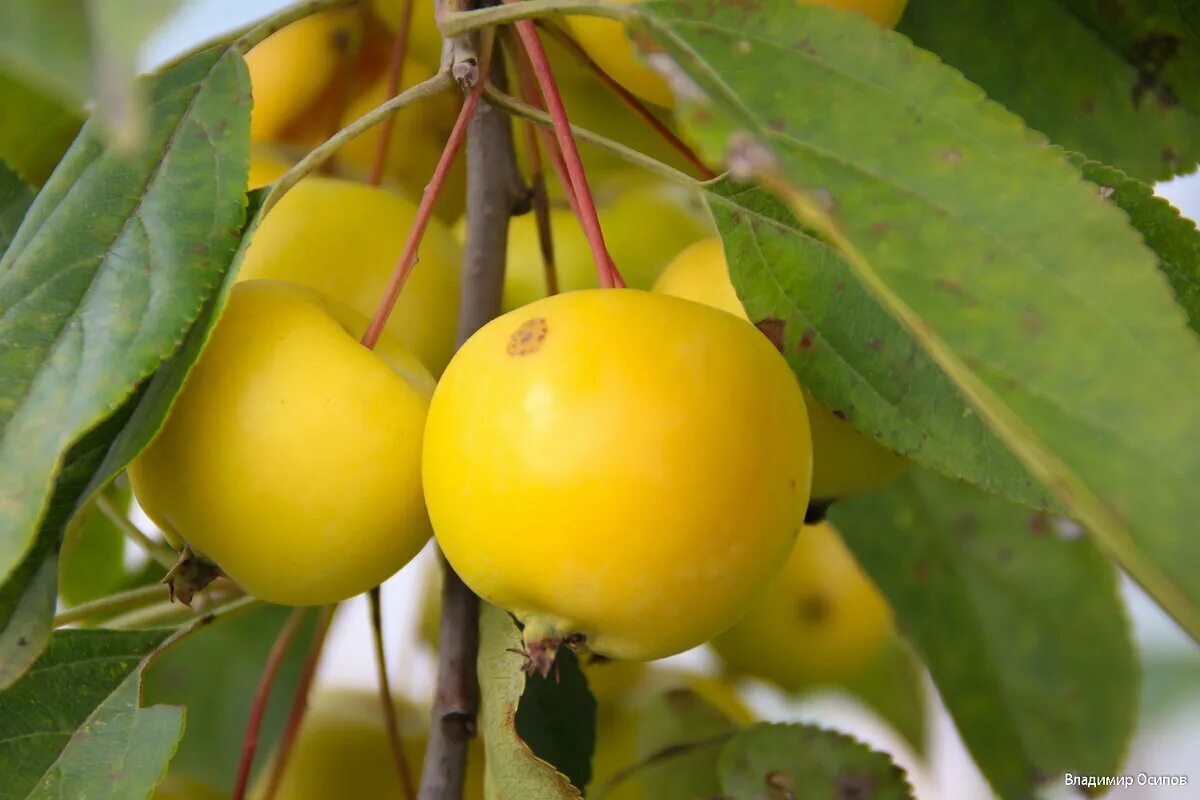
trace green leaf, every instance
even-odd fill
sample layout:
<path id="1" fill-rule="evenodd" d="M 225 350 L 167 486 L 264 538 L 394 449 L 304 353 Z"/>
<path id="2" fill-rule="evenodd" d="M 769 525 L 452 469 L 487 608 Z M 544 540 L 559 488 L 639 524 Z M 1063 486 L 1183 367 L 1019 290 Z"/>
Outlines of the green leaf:
<path id="1" fill-rule="evenodd" d="M 19 226 L 34 198 L 34 193 L 9 166 L 0 154 L 0 258 L 14 237 Z"/>
<path id="2" fill-rule="evenodd" d="M 167 762 L 182 731 L 183 710 L 162 707 L 142 709 L 138 703 L 139 676 L 147 658 L 172 635 L 169 630 L 131 632 L 68 630 L 57 633 L 44 653 L 23 677 L 0 696 L 0 800 L 51 797 L 146 797 L 164 774 Z"/>
<path id="3" fill-rule="evenodd" d="M 64 603 L 71 606 L 97 599 L 118 592 L 128 579 L 124 564 L 125 538 L 123 531 L 93 503 L 78 513 L 67 527 L 59 556 L 59 593 Z M 123 514 L 130 508 L 131 493 L 127 485 L 110 489 L 106 495 Z"/>
<path id="4" fill-rule="evenodd" d="M 89 97 L 91 81 L 87 28 L 81 0 L 42 0 L 32 3 L 21 0 L 0 0 L 0 70 L 19 76 L 75 107 L 82 107 Z"/>
<path id="5" fill-rule="evenodd" d="M 156 0 L 152 3 L 131 3 L 126 0 L 0 0 L 0 72 L 6 72 L 71 108 L 80 108 L 94 99 L 99 120 L 122 146 L 133 145 L 145 132 L 144 99 L 154 100 L 142 94 L 145 87 L 134 79 L 140 47 L 151 32 L 178 8 L 179 0 Z"/>
<path id="6" fill-rule="evenodd" d="M 1101 192 L 1127 214 L 1130 222 L 1142 235 L 1147 245 L 1159 256 L 1159 267 L 1170 283 L 1179 304 L 1185 312 L 1193 330 L 1200 332 L 1200 236 L 1193 221 L 1183 216 L 1166 200 L 1155 195 L 1152 187 L 1127 176 L 1117 169 L 1073 155 L 1070 159 L 1080 167 L 1086 179 L 1108 190 Z"/>
<path id="7" fill-rule="evenodd" d="M 57 164 L 78 132 L 83 122 L 83 114 L 46 95 L 14 76 L 0 71 L 0 158 L 9 162 L 17 172 L 33 185 L 42 185 Z"/>
<path id="8" fill-rule="evenodd" d="M 706 104 L 681 100 L 684 124 L 708 155 L 727 160 L 739 174 L 757 177 L 785 199 L 800 219 L 842 250 L 858 281 L 908 330 L 1023 463 L 1188 632 L 1200 639 L 1200 547 L 1190 532 L 1200 514 L 1200 496 L 1192 487 L 1200 469 L 1200 405 L 1188 401 L 1200 384 L 1200 347 L 1148 250 L 1118 210 L 1102 200 L 1059 155 L 957 73 L 866 19 L 818 5 L 768 4 L 750 14 L 734 3 L 707 5 L 646 0 L 627 12 L 712 99 Z"/>
<path id="9" fill-rule="evenodd" d="M 515 717 L 516 734 L 528 745 L 534 755 L 554 767 L 576 787 L 586 787 L 591 779 L 591 761 L 595 745 L 597 704 L 590 691 L 576 655 L 564 647 L 558 654 L 552 675 L 544 677 L 537 673 L 527 676 L 524 691 L 517 706 Z"/>
<path id="10" fill-rule="evenodd" d="M 740 727 L 692 688 L 676 687 L 651 696 L 637 712 L 637 734 L 636 751 L 643 760 L 631 780 L 635 780 L 645 796 L 663 800 L 687 800 L 715 797 L 722 793 L 717 769 L 718 756 Z"/>
<path id="11" fill-rule="evenodd" d="M 183 730 L 184 712 L 178 708 L 162 707 L 140 708 L 138 701 L 139 675 L 131 674 L 95 711 L 70 739 L 54 765 L 28 795 L 30 799 L 58 800 L 62 798 L 104 796 L 113 798 L 144 797 L 162 778 Z"/>
<path id="12" fill-rule="evenodd" d="M 34 662 L 50 639 L 57 592 L 58 557 L 64 528 L 75 508 L 81 492 L 94 475 L 112 439 L 128 419 L 133 403 L 126 403 L 121 409 L 83 437 L 68 453 L 40 530 L 29 553 L 0 589 L 0 689 L 9 686 Z"/>
<path id="13" fill-rule="evenodd" d="M 105 149 L 90 121 L 30 210 L 0 266 L 0 425 L 0 576 L 7 576 L 29 549 L 63 453 L 82 435 L 117 408 L 141 381 L 175 350 L 229 266 L 243 228 L 248 160 L 249 83 L 244 62 L 233 49 L 218 49 L 203 52 L 144 82 L 153 107 L 146 141 L 131 155 Z"/>
<path id="14" fill-rule="evenodd" d="M 738 800 L 802 797 L 806 800 L 842 800 L 846 798 L 869 797 L 873 800 L 899 800 L 913 797 L 904 773 L 887 755 L 872 750 L 848 736 L 809 725 L 758 724 L 739 733 L 725 748 L 720 757 L 719 768 L 724 793 Z"/>
<path id="15" fill-rule="evenodd" d="M 538 758 L 517 733 L 515 715 L 526 685 L 525 660 L 521 633 L 513 619 L 503 610 L 484 602 L 481 610 L 478 667 L 479 685 L 482 693 L 479 726 L 486 753 L 490 783 L 499 799 L 508 800 L 579 800 L 582 795 L 569 779 L 544 760 Z"/>
<path id="16" fill-rule="evenodd" d="M 865 569 L 892 603 L 898 626 L 924 660 L 969 749 L 996 791 L 1003 797 L 1030 797 L 1038 784 L 1068 771 L 1078 774 L 1116 774 L 1135 725 L 1139 674 L 1128 623 L 1112 567 L 1087 537 L 1061 535 L 1054 519 L 925 471 L 913 470 L 878 495 L 836 503 L 829 515 Z"/>
<path id="17" fill-rule="evenodd" d="M 956 386 L 904 328 L 858 283 L 849 264 L 834 249 L 803 228 L 783 203 L 757 186 L 723 180 L 708 186 L 707 198 L 723 241 L 733 283 L 751 321 L 782 320 L 782 352 L 808 392 L 859 430 L 882 441 L 887 447 L 924 465 L 1027 504 L 1045 508 L 1052 500 L 961 396 Z"/>
<path id="18" fill-rule="evenodd" d="M 188 715 L 188 727 L 171 766 L 171 773 L 202 781 L 228 793 L 232 789 L 247 721 L 264 662 L 282 624 L 292 609 L 266 605 L 249 609 L 195 633 L 157 656 L 145 673 L 143 697 L 146 704 L 185 705 Z M 313 632 L 312 618 L 302 625 L 280 668 L 260 733 L 259 753 L 269 753 L 282 732 Z M 260 758 L 260 767 L 268 761 Z"/>
<path id="19" fill-rule="evenodd" d="M 1197 49 L 1191 33 L 1185 42 L 1174 34 L 1188 29 L 1185 23 L 1148 31 L 1152 5 L 1168 11 L 1179 24 L 1176 0 L 1141 0 L 1135 3 L 1098 3 L 1094 0 L 964 0 L 950 14 L 941 0 L 910 0 L 898 29 L 920 46 L 934 52 L 1058 144 L 1119 167 L 1143 180 L 1154 181 L 1193 170 L 1200 158 L 1200 98 L 1195 87 Z M 1096 23 L 1102 19 L 1110 21 L 1109 31 L 1129 45 L 1127 49 L 1117 46 Z M 1120 15 L 1110 14 L 1106 9 L 1120 9 Z"/>

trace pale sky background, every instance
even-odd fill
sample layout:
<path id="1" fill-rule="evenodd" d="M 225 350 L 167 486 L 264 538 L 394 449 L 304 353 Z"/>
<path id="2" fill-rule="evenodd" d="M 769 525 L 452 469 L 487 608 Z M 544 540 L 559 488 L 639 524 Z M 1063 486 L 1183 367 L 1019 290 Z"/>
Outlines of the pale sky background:
<path id="1" fill-rule="evenodd" d="M 928 760 L 923 766 L 895 734 L 851 698 L 828 692 L 799 702 L 762 684 L 749 689 L 746 699 L 763 720 L 814 721 L 853 733 L 861 739 L 893 754 L 909 771 L 917 796 L 923 800 L 982 800 L 992 796 L 967 755 L 948 716 L 939 709 L 933 719 Z M 430 655 L 413 637 L 422 584 L 434 563 L 430 548 L 385 585 L 383 593 L 392 686 L 424 703 L 432 692 L 434 665 Z M 146 46 L 141 57 L 146 66 L 157 64 L 195 44 L 243 26 L 291 4 L 288 0 L 189 0 Z M 1200 764 L 1200 697 L 1194 698 L 1149 730 L 1142 730 L 1125 765 L 1125 773 L 1176 774 Z M 343 604 L 328 640 L 318 679 L 321 685 L 375 686 L 366 601 L 361 598 Z M 1126 581 L 1126 593 L 1142 654 L 1169 653 L 1197 655 L 1197 647 L 1139 590 Z M 1192 220 L 1200 216 L 1200 178 L 1190 175 L 1159 186 L 1158 191 Z M 714 671 L 716 661 L 706 649 L 700 649 L 666 660 L 671 665 L 701 671 Z M 1187 790 L 1158 790 L 1135 789 L 1114 791 L 1108 796 L 1122 800 L 1187 796 Z M 1069 796 L 1051 791 L 1047 798 Z M 1200 773 L 1192 772 L 1192 782 L 1200 781 Z"/>

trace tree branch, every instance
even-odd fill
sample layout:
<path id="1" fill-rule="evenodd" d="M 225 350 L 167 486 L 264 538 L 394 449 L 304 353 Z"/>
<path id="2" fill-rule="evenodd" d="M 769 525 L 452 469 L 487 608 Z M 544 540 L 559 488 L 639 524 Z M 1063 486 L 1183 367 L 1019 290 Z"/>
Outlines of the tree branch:
<path id="1" fill-rule="evenodd" d="M 509 217 L 527 207 L 528 196 L 516 166 L 509 117 L 502 111 L 481 100 L 468 129 L 467 152 L 468 177 L 467 214 L 468 221 L 457 340 L 460 345 L 480 327 L 499 313 L 503 285 Z M 443 583 L 437 685 L 431 730 L 422 773 L 419 800 L 461 800 L 466 772 L 467 745 L 474 735 L 479 693 L 476 676 L 479 600 L 443 560 L 445 574 Z M 501 59 L 496 55 L 489 71 L 493 81 L 503 82 Z"/>

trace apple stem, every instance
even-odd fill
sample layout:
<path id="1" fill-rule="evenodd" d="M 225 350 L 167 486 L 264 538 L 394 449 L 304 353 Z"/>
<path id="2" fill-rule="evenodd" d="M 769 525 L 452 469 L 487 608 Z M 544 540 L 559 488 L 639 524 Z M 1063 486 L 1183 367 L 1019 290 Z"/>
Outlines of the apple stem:
<path id="1" fill-rule="evenodd" d="M 529 164 L 531 197 L 538 233 L 540 251 L 542 257 L 547 297 L 559 292 L 548 197 L 538 137 L 547 131 L 540 130 L 532 121 L 522 120 L 523 145 Z M 517 67 L 522 95 L 536 102 L 537 90 L 531 67 L 514 34 L 510 36 L 510 43 L 515 54 L 514 61 Z M 551 154 L 554 161 L 554 168 L 561 182 L 567 179 L 560 160 Z M 568 189 L 567 194 L 574 208 L 574 192 Z M 549 151 L 553 144 L 552 140 L 546 144 Z"/>
<path id="2" fill-rule="evenodd" d="M 251 708 L 231 800 L 244 800 L 258 742 L 258 738 L 270 693 L 290 645 L 295 638 L 306 615 L 307 608 L 295 608 L 284 622 L 272 646 L 262 672 Z"/>
<path id="3" fill-rule="evenodd" d="M 703 182 L 677 169 L 618 142 L 572 123 L 571 128 L 576 138 L 608 151 L 632 165 L 645 170 L 685 188 L 696 191 L 707 191 Z M 489 85 L 484 92 L 485 100 L 514 116 L 535 122 L 541 132 L 548 134 L 553 125 L 551 117 L 542 109 L 498 90 L 495 86 Z M 712 194 L 712 198 L 722 202 L 721 195 Z"/>
<path id="4" fill-rule="evenodd" d="M 547 108 L 554 122 L 554 130 L 577 205 L 577 213 L 592 250 L 602 288 L 623 288 L 625 284 L 606 247 L 594 202 L 560 94 L 547 57 L 534 24 L 528 20 L 520 20 L 514 24 L 531 64 Z"/>
<path id="5" fill-rule="evenodd" d="M 484 82 L 480 79 L 467 96 L 464 102 L 430 181 L 425 188 L 403 250 L 375 313 L 362 338 L 362 344 L 371 350 L 375 347 L 416 260 L 417 251 L 433 213 L 433 208 L 466 135 L 467 128 L 479 101 Z"/>
<path id="6" fill-rule="evenodd" d="M 386 93 L 387 98 L 393 97 L 399 92 L 407 50 L 414 4 L 414 0 L 404 0 L 401 6 L 398 28 L 394 37 L 389 63 L 389 69 Z M 376 186 L 380 185 L 386 167 L 391 138 L 395 125 L 395 115 L 387 118 L 380 127 L 374 155 L 367 181 L 369 185 Z"/>
<path id="7" fill-rule="evenodd" d="M 369 591 L 370 612 L 380 701 L 389 742 L 405 800 L 415 800 L 416 794 L 412 776 L 404 752 L 389 680 L 384 642 L 381 598 L 380 587 L 376 586 Z"/>
<path id="8" fill-rule="evenodd" d="M 311 688 L 337 604 L 323 607 L 318 617 L 313 636 L 292 701 L 288 718 L 281 736 L 277 754 L 272 765 L 267 789 L 261 800 L 273 800 L 279 788 L 297 736 L 308 708 L 308 701 Z"/>
<path id="9" fill-rule="evenodd" d="M 702 180 L 710 180 L 718 176 L 697 154 L 635 95 L 622 85 L 590 57 L 584 48 L 572 37 L 558 26 L 538 19 L 537 26 L 548 33 L 567 49 L 596 75 L 598 79 L 634 111 L 641 120 L 692 165 Z"/>

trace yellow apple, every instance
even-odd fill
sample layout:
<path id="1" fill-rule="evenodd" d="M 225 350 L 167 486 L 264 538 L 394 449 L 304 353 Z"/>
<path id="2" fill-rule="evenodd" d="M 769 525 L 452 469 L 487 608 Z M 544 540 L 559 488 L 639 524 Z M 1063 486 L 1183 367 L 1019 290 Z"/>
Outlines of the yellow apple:
<path id="1" fill-rule="evenodd" d="M 254 103 L 251 119 L 251 137 L 254 141 L 275 139 L 314 104 L 332 81 L 361 23 L 359 13 L 351 8 L 321 12 L 305 17 L 281 29 L 250 50 L 245 57 L 252 84 Z"/>
<path id="2" fill-rule="evenodd" d="M 524 621 L 526 645 L 534 647 L 568 636 L 582 637 L 591 652 L 616 659 L 650 660 L 697 646 L 734 623 L 781 565 L 802 522 L 810 483 L 811 453 L 804 399 L 790 369 L 766 338 L 739 319 L 696 303 L 631 289 L 572 291 L 532 303 L 484 325 L 456 354 L 435 391 L 426 431 L 423 471 L 426 499 L 437 538 L 449 562 L 476 593 Z"/>
<path id="3" fill-rule="evenodd" d="M 371 691 L 341 689 L 318 692 L 312 700 L 283 774 L 275 800 L 310 800 L 396 798 L 403 797 L 402 785 L 387 736 L 379 696 Z M 415 785 L 419 780 L 431 722 L 430 712 L 397 698 L 395 704 L 405 761 Z M 470 746 L 464 800 L 483 800 L 483 749 L 475 739 Z M 270 774 L 269 767 L 261 773 L 250 796 L 254 800 L 261 800 L 265 795 Z"/>
<path id="4" fill-rule="evenodd" d="M 829 501 L 840 497 L 870 492 L 890 483 L 906 470 L 911 462 L 893 453 L 824 407 L 805 390 L 813 447 L 812 498 L 816 501 Z M 700 302 L 747 319 L 745 311 L 731 283 L 721 241 L 715 238 L 697 243 L 680 253 L 663 272 L 655 287 L 655 291 Z"/>
<path id="5" fill-rule="evenodd" d="M 765 595 L 738 624 L 712 641 L 714 647 L 732 672 L 759 677 L 792 691 L 817 683 L 852 678 L 873 661 L 891 630 L 891 611 L 885 599 L 863 571 L 829 523 L 804 527 L 784 568 Z"/>
<path id="6" fill-rule="evenodd" d="M 265 278 L 292 281 L 312 288 L 370 318 L 376 309 L 399 258 L 416 214 L 415 204 L 395 193 L 345 180 L 312 176 L 303 180 L 288 192 L 263 220 L 247 249 L 239 277 L 243 280 Z M 390 317 L 386 331 L 412 350 L 435 375 L 445 366 L 453 350 L 456 331 L 461 250 L 449 229 L 432 219 L 422 241 L 418 261 Z"/>
<path id="7" fill-rule="evenodd" d="M 325 604 L 345 599 L 376 586 L 405 565 L 424 546 L 430 532 L 422 498 L 420 464 L 422 435 L 433 379 L 419 361 L 400 344 L 386 336 L 373 353 L 357 342 L 367 320 L 305 288 L 276 281 L 251 281 L 235 285 L 224 313 L 155 440 L 128 468 L 134 492 L 150 518 L 209 558 L 249 593 L 266 601 L 292 605 Z"/>

